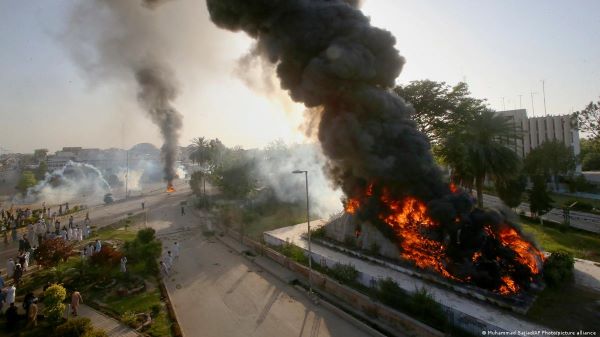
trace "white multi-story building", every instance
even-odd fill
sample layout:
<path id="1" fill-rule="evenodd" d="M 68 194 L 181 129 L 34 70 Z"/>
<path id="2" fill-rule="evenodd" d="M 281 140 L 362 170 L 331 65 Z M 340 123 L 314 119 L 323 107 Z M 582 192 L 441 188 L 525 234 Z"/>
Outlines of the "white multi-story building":
<path id="1" fill-rule="evenodd" d="M 536 117 L 528 118 L 526 109 L 519 109 L 515 110 L 499 111 L 498 114 L 508 117 L 515 125 L 521 135 L 514 144 L 514 151 L 522 158 L 526 157 L 531 150 L 536 148 L 546 141 L 551 141 L 556 140 L 564 143 L 567 147 L 571 148 L 575 156 L 580 155 L 580 148 L 579 133 L 574 123 L 572 115 L 560 115 Z M 577 164 L 576 172 L 581 172 L 581 165 Z"/>

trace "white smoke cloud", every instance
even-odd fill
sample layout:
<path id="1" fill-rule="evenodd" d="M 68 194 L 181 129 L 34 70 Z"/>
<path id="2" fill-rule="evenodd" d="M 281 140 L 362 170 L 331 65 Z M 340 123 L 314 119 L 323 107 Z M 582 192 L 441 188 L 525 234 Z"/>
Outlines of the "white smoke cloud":
<path id="1" fill-rule="evenodd" d="M 57 204 L 76 200 L 80 202 L 91 203 L 103 202 L 102 201 L 105 194 L 111 192 L 111 188 L 101 172 L 95 166 L 88 164 L 69 161 L 65 166 L 50 173 L 46 173 L 45 178 L 36 185 L 28 189 L 24 197 L 16 196 L 14 201 L 18 203 L 22 203 L 45 202 L 49 204 Z"/>
<path id="2" fill-rule="evenodd" d="M 323 167 L 325 159 L 318 144 L 295 144 L 288 147 L 281 141 L 276 141 L 263 150 L 256 163 L 256 173 L 263 183 L 272 189 L 279 200 L 290 202 L 306 201 L 305 179 L 303 175 L 291 173 L 295 170 L 303 170 L 308 171 L 308 178 L 309 200 L 311 212 L 323 217 L 329 216 L 342 210 L 341 197 L 342 199 L 342 191 L 333 189 L 331 183 L 323 172 Z"/>

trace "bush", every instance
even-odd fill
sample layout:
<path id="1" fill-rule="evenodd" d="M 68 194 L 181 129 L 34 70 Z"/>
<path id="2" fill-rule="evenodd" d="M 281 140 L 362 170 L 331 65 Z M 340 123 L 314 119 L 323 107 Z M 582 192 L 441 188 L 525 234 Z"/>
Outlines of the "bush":
<path id="1" fill-rule="evenodd" d="M 146 272 L 150 273 L 154 273 L 158 272 L 158 266 L 156 260 L 160 257 L 162 249 L 161 242 L 155 239 L 155 232 L 152 228 L 140 230 L 138 233 L 135 240 L 126 242 L 124 246 L 124 250 L 129 262 L 131 263 L 140 262 L 144 263 Z"/>
<path id="2" fill-rule="evenodd" d="M 311 237 L 314 238 L 325 238 L 326 236 L 326 230 L 325 226 L 324 226 L 319 227 L 319 228 L 311 230 Z"/>
<path id="3" fill-rule="evenodd" d="M 408 308 L 407 308 L 410 314 L 427 324 L 444 331 L 448 322 L 445 314 L 440 304 L 435 301 L 425 288 L 421 288 L 415 293 L 411 297 Z"/>
<path id="4" fill-rule="evenodd" d="M 99 253 L 94 253 L 90 258 L 91 264 L 111 267 L 116 265 L 120 263 L 120 259 L 122 258 L 123 254 L 112 247 L 107 245 L 103 245 Z"/>
<path id="5" fill-rule="evenodd" d="M 308 257 L 304 254 L 304 250 L 299 247 L 292 244 L 287 243 L 282 246 L 281 250 L 282 254 L 288 257 L 294 261 L 305 265 L 308 264 Z"/>
<path id="6" fill-rule="evenodd" d="M 55 328 L 54 335 L 57 337 L 80 337 L 84 335 L 87 331 L 92 329 L 91 320 L 88 318 L 82 317 L 67 320 L 65 323 L 59 325 Z"/>
<path id="7" fill-rule="evenodd" d="M 61 321 L 65 310 L 65 306 L 62 302 L 66 299 L 66 290 L 62 285 L 54 284 L 48 287 L 44 293 L 44 313 L 48 321 L 52 323 L 57 323 Z"/>
<path id="8" fill-rule="evenodd" d="M 425 288 L 423 288 L 410 295 L 400 288 L 396 282 L 390 278 L 378 281 L 378 290 L 376 294 L 376 298 L 383 303 L 395 309 L 406 313 L 418 320 L 438 329 L 445 330 L 448 326 L 448 322 L 441 305 L 435 301 Z"/>
<path id="9" fill-rule="evenodd" d="M 383 303 L 393 308 L 399 309 L 405 307 L 409 296 L 405 291 L 401 289 L 395 281 L 390 278 L 387 278 L 378 282 L 378 291 L 376 294 L 377 299 Z"/>
<path id="10" fill-rule="evenodd" d="M 355 283 L 359 273 L 353 265 L 350 265 L 337 263 L 330 269 L 329 273 L 333 278 L 344 284 L 351 284 Z"/>
<path id="11" fill-rule="evenodd" d="M 546 260 L 544 264 L 544 278 L 547 284 L 552 287 L 559 288 L 573 281 L 574 257 L 569 253 L 564 251 L 559 251 L 557 252 L 553 252 Z"/>
<path id="12" fill-rule="evenodd" d="M 154 317 L 158 316 L 162 308 L 163 307 L 159 304 L 153 304 L 151 308 L 151 316 Z"/>
<path id="13" fill-rule="evenodd" d="M 68 243 L 61 238 L 56 238 L 52 239 L 44 239 L 38 248 L 35 250 L 34 257 L 38 264 L 39 264 L 43 267 L 52 267 L 57 265 L 61 261 L 66 261 L 72 253 L 73 245 Z"/>
<path id="14" fill-rule="evenodd" d="M 155 238 L 155 230 L 151 228 L 147 228 L 141 230 L 137 232 L 136 240 L 143 244 L 149 243 L 153 241 Z"/>
<path id="15" fill-rule="evenodd" d="M 120 320 L 125 324 L 131 327 L 135 327 L 135 326 L 137 322 L 137 318 L 134 312 L 130 311 L 127 311 L 121 315 Z"/>

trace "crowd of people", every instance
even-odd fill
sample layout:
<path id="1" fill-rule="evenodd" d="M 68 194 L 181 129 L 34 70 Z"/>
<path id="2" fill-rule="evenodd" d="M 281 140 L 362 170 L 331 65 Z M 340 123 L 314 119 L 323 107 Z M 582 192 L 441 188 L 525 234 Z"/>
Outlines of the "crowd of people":
<path id="1" fill-rule="evenodd" d="M 39 246 L 44 238 L 51 238 L 60 237 L 66 240 L 71 241 L 76 240 L 80 241 L 88 237 L 90 233 L 90 222 L 89 213 L 86 213 L 85 220 L 81 223 L 76 224 L 73 216 L 71 214 L 68 219 L 68 224 L 61 226 L 61 219 L 70 213 L 69 203 L 61 204 L 58 207 L 58 211 L 52 211 L 52 207 L 46 207 L 44 202 L 41 208 L 33 210 L 29 208 L 15 208 L 12 206 L 8 209 L 0 208 L 0 228 L 4 235 L 4 241 L 8 244 L 8 232 L 11 232 L 12 241 L 17 241 L 18 237 L 18 228 L 22 228 L 26 227 L 26 234 L 28 242 L 32 246 Z"/>
<path id="2" fill-rule="evenodd" d="M 5 245 L 9 243 L 8 234 L 10 233 L 11 241 L 18 241 L 17 256 L 9 257 L 6 263 L 6 279 L 0 274 L 0 312 L 4 311 L 8 328 L 16 326 L 18 320 L 24 318 L 19 314 L 15 301 L 17 294 L 17 288 L 21 283 L 23 275 L 28 269 L 35 250 L 47 239 L 61 238 L 66 241 L 81 241 L 89 237 L 91 233 L 89 213 L 86 213 L 85 219 L 79 223 L 75 221 L 68 203 L 58 205 L 54 210 L 43 203 L 40 208 L 35 209 L 25 208 L 0 208 L 0 228 L 4 236 Z M 24 297 L 22 305 L 25 312 L 25 317 L 28 321 L 27 326 L 36 326 L 38 311 L 36 298 L 33 293 L 28 293 Z M 100 251 L 101 243 L 98 239 L 94 245 L 94 251 Z M 76 305 L 73 309 L 75 315 L 77 310 Z M 67 223 L 61 226 L 61 220 Z M 11 284 L 7 284 L 9 280 L 13 280 Z M 5 311 L 4 306 L 8 306 Z"/>

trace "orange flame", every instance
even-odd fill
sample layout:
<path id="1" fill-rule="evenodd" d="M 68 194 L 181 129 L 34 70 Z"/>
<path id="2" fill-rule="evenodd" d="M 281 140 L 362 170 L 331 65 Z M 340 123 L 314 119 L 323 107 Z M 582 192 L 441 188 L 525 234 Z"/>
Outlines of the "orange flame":
<path id="1" fill-rule="evenodd" d="M 482 253 L 478 251 L 479 252 L 475 252 L 472 257 L 472 261 L 475 262 L 481 257 Z"/>
<path id="2" fill-rule="evenodd" d="M 504 284 L 499 287 L 498 291 L 500 294 L 505 295 L 516 293 L 519 291 L 519 286 L 515 283 L 513 279 L 512 279 L 508 276 L 504 276 L 500 278 Z"/>
<path id="3" fill-rule="evenodd" d="M 166 192 L 169 193 L 175 192 L 176 191 L 172 183 L 169 182 L 167 186 Z"/>
<path id="4" fill-rule="evenodd" d="M 459 280 L 446 270 L 443 260 L 445 256 L 445 247 L 439 242 L 428 238 L 423 235 L 420 230 L 422 228 L 429 228 L 437 225 L 427 214 L 427 209 L 424 203 L 412 197 L 406 197 L 403 201 L 392 200 L 385 192 L 381 199 L 382 202 L 388 206 L 392 213 L 386 216 L 381 216 L 381 219 L 395 231 L 397 237 L 401 239 L 399 244 L 402 249 L 401 253 L 402 257 L 412 262 L 418 267 L 422 269 L 432 269 L 451 279 Z"/>
<path id="5" fill-rule="evenodd" d="M 355 214 L 359 207 L 360 207 L 360 203 L 358 199 L 348 199 L 346 203 L 345 210 L 347 213 L 351 214 Z"/>
<path id="6" fill-rule="evenodd" d="M 516 230 L 510 227 L 505 227 L 498 232 L 498 233 L 501 244 L 513 250 L 517 255 L 517 261 L 522 264 L 527 266 L 534 275 L 540 273 L 540 267 L 538 264 L 538 258 L 542 263 L 545 259 L 544 255 L 530 243 L 522 239 Z"/>

